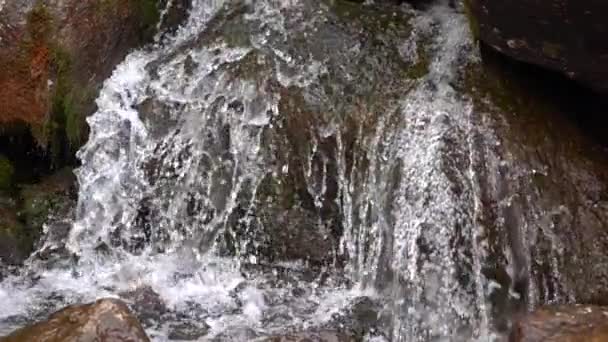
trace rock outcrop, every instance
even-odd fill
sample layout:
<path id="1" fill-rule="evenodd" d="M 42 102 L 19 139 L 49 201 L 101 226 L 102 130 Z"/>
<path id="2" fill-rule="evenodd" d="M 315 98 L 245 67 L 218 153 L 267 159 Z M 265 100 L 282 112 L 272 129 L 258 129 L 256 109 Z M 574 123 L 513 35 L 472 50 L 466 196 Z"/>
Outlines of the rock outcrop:
<path id="1" fill-rule="evenodd" d="M 31 251 L 52 208 L 66 210 L 67 187 L 57 188 L 57 183 L 48 177 L 62 167 L 75 165 L 75 152 L 87 138 L 85 118 L 95 110 L 95 99 L 103 81 L 110 75 L 113 69 L 132 49 L 152 40 L 158 28 L 169 31 L 179 25 L 186 15 L 189 4 L 186 0 L 172 1 L 160 24 L 161 12 L 168 4 L 167 0 L 12 0 L 0 2 L 0 210 L 3 214 L 0 220 L 0 237 L 2 237 L 0 257 L 4 263 L 19 264 Z"/>
<path id="2" fill-rule="evenodd" d="M 510 342 L 551 342 L 608 341 L 608 308 L 604 307 L 580 305 L 545 307 L 537 310 L 520 318 L 514 325 L 510 338 Z"/>
<path id="3" fill-rule="evenodd" d="M 608 41 L 606 37 L 608 30 L 608 24 L 605 19 L 605 15 L 608 11 L 608 2 L 583 0 L 557 0 L 543 1 L 521 0 L 504 1 L 484 0 L 467 0 L 469 11 L 475 34 L 479 39 L 501 52 L 517 60 L 530 63 L 561 72 L 568 77 L 578 81 L 600 92 L 608 92 Z"/>
<path id="4" fill-rule="evenodd" d="M 31 341 L 52 342 L 77 341 L 82 342 L 113 342 L 117 341 L 134 342 L 148 342 L 149 340 L 142 327 L 138 321 L 123 302 L 113 299 L 101 299 L 94 303 L 68 307 L 50 316 L 48 320 L 31 325 L 18 330 L 6 337 L 0 338 L 0 342 L 27 342 Z"/>
<path id="5" fill-rule="evenodd" d="M 69 219 L 75 203 L 75 177 L 71 169 L 65 168 L 50 176 L 40 179 L 37 184 L 20 185 L 17 189 L 12 189 L 12 193 L 0 190 L 0 264 L 19 265 L 26 259 L 34 249 L 42 234 L 44 225 L 60 219 Z"/>
<path id="6" fill-rule="evenodd" d="M 32 128 L 41 144 L 54 143 L 56 149 L 65 148 L 63 138 L 77 147 L 86 137 L 84 119 L 94 108 L 94 100 L 101 82 L 108 77 L 113 68 L 133 48 L 150 39 L 155 31 L 159 16 L 157 0 L 104 1 L 100 0 L 79 1 L 69 0 L 56 1 L 30 0 L 19 0 L 5 3 L 0 11 L 0 101 L 0 125 L 24 123 Z"/>

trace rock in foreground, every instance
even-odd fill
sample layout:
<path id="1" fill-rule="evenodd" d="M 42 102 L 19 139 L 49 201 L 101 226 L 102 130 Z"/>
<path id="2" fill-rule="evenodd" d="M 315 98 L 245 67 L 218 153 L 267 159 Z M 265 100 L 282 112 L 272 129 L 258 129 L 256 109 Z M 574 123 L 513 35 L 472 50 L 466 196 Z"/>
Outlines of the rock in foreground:
<path id="1" fill-rule="evenodd" d="M 28 341 L 49 342 L 64 342 L 68 341 L 89 342 L 113 342 L 117 341 L 132 342 L 145 342 L 149 341 L 141 325 L 123 302 L 113 299 L 101 299 L 94 303 L 82 305 L 70 306 L 50 316 L 48 320 L 18 330 L 4 338 L 0 338 L 0 342 L 24 342 Z"/>
<path id="2" fill-rule="evenodd" d="M 608 341 L 608 307 L 573 305 L 569 306 L 565 305 L 563 306 L 549 307 L 539 309 L 532 313 L 521 318 L 515 324 L 510 337 L 510 341 L 515 342 L 561 342 L 592 341 L 597 342 Z"/>

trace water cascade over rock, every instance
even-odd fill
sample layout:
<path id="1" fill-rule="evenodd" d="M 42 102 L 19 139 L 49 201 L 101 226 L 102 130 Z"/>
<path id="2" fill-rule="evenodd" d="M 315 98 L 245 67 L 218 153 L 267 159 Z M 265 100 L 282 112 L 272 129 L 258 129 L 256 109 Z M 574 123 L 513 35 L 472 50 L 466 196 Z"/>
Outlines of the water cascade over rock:
<path id="1" fill-rule="evenodd" d="M 521 108 L 497 102 L 491 77 L 484 73 L 464 15 L 441 1 L 420 11 L 405 5 L 360 5 L 341 1 L 273 0 L 193 0 L 189 20 L 173 34 L 129 55 L 106 82 L 97 100 L 99 110 L 87 120 L 92 134 L 78 154 L 83 166 L 78 170 L 79 198 L 70 227 L 48 224 L 45 240 L 22 271 L 7 275 L 0 285 L 0 336 L 66 305 L 108 296 L 121 296 L 140 317 L 152 341 L 187 335 L 215 341 L 242 341 L 271 336 L 299 336 L 303 333 L 378 341 L 489 341 L 507 332 L 511 312 L 547 302 L 568 302 L 604 294 L 605 269 L 591 275 L 597 286 L 582 286 L 578 269 L 585 268 L 584 255 L 603 263 L 608 259 L 600 245 L 608 236 L 597 234 L 608 217 L 606 191 L 605 155 L 586 149 L 591 144 L 559 118 L 549 125 L 540 112 L 523 119 Z M 547 131 L 545 140 L 536 140 L 535 130 Z M 574 240 L 569 235 L 574 229 L 585 237 Z M 551 134 L 569 131 L 567 140 Z M 567 258 L 565 249 L 582 258 Z"/>

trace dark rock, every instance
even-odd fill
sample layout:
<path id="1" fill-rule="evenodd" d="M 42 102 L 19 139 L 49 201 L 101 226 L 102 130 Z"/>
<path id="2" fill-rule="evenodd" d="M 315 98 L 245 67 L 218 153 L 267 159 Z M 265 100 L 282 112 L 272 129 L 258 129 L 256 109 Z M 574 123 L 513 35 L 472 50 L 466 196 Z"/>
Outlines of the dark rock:
<path id="1" fill-rule="evenodd" d="M 608 41 L 605 37 L 608 33 L 608 25 L 604 17 L 608 10 L 608 2 L 584 0 L 554 0 L 546 1 L 524 0 L 501 1 L 487 0 L 467 0 L 475 34 L 484 42 L 501 52 L 515 59 L 557 71 L 594 89 L 604 93 L 608 91 Z"/>
<path id="2" fill-rule="evenodd" d="M 255 340 L 261 342 L 327 342 L 354 342 L 357 340 L 352 337 L 346 334 L 341 333 L 332 331 L 319 331 L 317 332 L 311 331 L 309 332 L 304 332 L 289 334 L 267 337 Z"/>
<path id="3" fill-rule="evenodd" d="M 604 307 L 581 305 L 564 305 L 552 307 L 544 307 L 536 310 L 519 318 L 514 325 L 510 337 L 510 342 L 551 342 L 608 341 L 608 308 Z"/>
<path id="4" fill-rule="evenodd" d="M 142 323 L 147 324 L 151 324 L 159 322 L 162 315 L 168 312 L 168 310 L 164 301 L 150 286 L 142 286 L 132 291 L 121 293 L 121 297 L 128 303 Z"/>
<path id="5" fill-rule="evenodd" d="M 83 305 L 77 305 L 68 307 L 51 315 L 48 320 L 22 328 L 5 337 L 0 339 L 1 342 L 27 342 L 34 341 L 57 342 L 71 341 L 88 342 L 112 342 L 116 341 L 145 342 L 149 341 L 142 327 L 123 302 L 113 299 L 101 299 L 94 303 Z"/>
<path id="6" fill-rule="evenodd" d="M 259 337 L 259 334 L 254 330 L 249 328 L 243 327 L 227 327 L 226 331 L 216 336 L 209 341 L 214 342 L 231 342 L 252 341 Z"/>
<path id="7" fill-rule="evenodd" d="M 1 154 L 0 155 L 0 191 L 9 190 L 13 184 L 14 168 L 10 160 Z"/>
<path id="8" fill-rule="evenodd" d="M 511 315 L 527 307 L 549 303 L 575 302 L 606 305 L 608 296 L 608 233 L 605 226 L 608 221 L 608 200 L 606 193 L 608 186 L 608 151 L 589 134 L 590 130 L 581 118 L 588 118 L 596 114 L 605 116 L 605 101 L 601 95 L 590 95 L 588 90 L 551 73 L 522 63 L 516 63 L 490 49 L 482 48 L 483 63 L 474 65 L 469 72 L 470 93 L 474 107 L 473 123 L 489 131 L 496 140 L 494 144 L 484 143 L 481 137 L 474 138 L 478 155 L 477 165 L 473 166 L 480 183 L 480 198 L 484 211 L 477 222 L 487 230 L 488 256 L 484 263 L 484 274 L 498 285 L 491 296 L 495 310 L 494 323 L 502 330 L 507 329 Z"/>
<path id="9" fill-rule="evenodd" d="M 28 238 L 23 225 L 18 219 L 17 214 L 16 216 L 17 209 L 11 201 L 5 198 L 0 198 L 0 226 L 0 264 L 13 265 L 20 264 L 29 254 L 28 250 L 31 251 L 31 247 L 29 247 Z"/>
<path id="10" fill-rule="evenodd" d="M 183 323 L 170 325 L 168 339 L 173 340 L 194 341 L 206 335 L 210 327 L 204 322 L 200 323 L 185 322 Z"/>

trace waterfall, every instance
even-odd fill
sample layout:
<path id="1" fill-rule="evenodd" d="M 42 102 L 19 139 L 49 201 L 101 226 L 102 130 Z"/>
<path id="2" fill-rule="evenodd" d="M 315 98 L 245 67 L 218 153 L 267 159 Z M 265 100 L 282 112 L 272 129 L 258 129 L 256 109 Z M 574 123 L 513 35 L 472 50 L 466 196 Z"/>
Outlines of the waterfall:
<path id="1" fill-rule="evenodd" d="M 129 55 L 105 83 L 97 100 L 98 111 L 88 118 L 91 135 L 78 154 L 83 166 L 78 169 L 79 198 L 69 236 L 57 239 L 49 234 L 40 250 L 64 251 L 55 264 L 42 263 L 34 254 L 21 274 L 9 277 L 0 285 L 0 299 L 8 309 L 0 313 L 0 334 L 66 304 L 117 295 L 144 285 L 152 288 L 167 304 L 172 315 L 147 329 L 153 339 L 163 341 L 172 319 L 204 320 L 211 328 L 209 338 L 247 328 L 251 336 L 326 327 L 367 296 L 383 307 L 365 339 L 396 341 L 485 341 L 494 339 L 489 298 L 494 285 L 482 273 L 490 251 L 483 210 L 486 159 L 500 159 L 484 147 L 500 144 L 490 127 L 474 112 L 472 100 L 457 89 L 464 68 L 479 58 L 464 16 L 442 2 L 422 11 L 404 5 L 382 12 L 366 5 L 353 5 L 338 1 L 280 0 L 194 0 L 189 18 L 174 35 L 159 36 L 155 43 Z M 509 269 L 510 273 L 531 272 L 524 261 Z M 279 278 L 282 271 L 289 274 L 289 280 Z"/>

